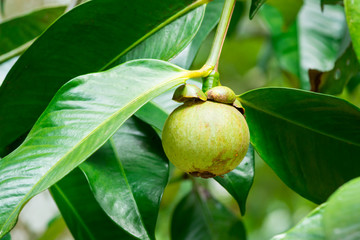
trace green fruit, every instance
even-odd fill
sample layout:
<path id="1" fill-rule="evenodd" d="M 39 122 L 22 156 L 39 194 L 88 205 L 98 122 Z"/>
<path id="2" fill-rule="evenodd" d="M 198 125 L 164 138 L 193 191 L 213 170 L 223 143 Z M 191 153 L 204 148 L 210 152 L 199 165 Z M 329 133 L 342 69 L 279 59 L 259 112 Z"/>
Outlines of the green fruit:
<path id="1" fill-rule="evenodd" d="M 165 153 L 171 162 L 178 168 L 194 176 L 206 178 L 213 177 L 225 174 L 236 168 L 246 154 L 249 144 L 249 130 L 246 122 L 242 114 L 234 107 L 230 105 L 209 101 L 204 102 L 196 101 L 188 101 L 173 111 L 165 123 L 162 135 L 162 141 Z"/>

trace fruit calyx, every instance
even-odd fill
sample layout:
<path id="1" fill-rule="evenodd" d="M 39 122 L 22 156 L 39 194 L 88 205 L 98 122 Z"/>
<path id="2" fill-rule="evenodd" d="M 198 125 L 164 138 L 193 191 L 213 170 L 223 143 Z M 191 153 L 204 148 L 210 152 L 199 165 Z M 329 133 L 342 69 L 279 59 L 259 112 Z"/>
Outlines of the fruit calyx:
<path id="1" fill-rule="evenodd" d="M 175 91 L 172 99 L 175 101 L 180 102 L 185 102 L 189 100 L 195 100 L 206 101 L 207 99 L 206 95 L 204 94 L 200 88 L 195 85 L 191 84 L 184 84 L 177 88 Z"/>
<path id="2" fill-rule="evenodd" d="M 210 89 L 205 93 L 208 100 L 221 103 L 232 105 L 236 108 L 244 115 L 245 111 L 245 110 L 242 106 L 239 100 L 231 89 L 225 86 L 217 86 L 215 87 Z"/>

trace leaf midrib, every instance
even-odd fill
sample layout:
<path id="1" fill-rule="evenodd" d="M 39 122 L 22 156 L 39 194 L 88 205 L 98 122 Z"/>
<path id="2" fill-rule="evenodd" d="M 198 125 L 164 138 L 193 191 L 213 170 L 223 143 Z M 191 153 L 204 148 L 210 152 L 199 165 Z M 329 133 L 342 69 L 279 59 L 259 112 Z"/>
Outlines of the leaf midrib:
<path id="1" fill-rule="evenodd" d="M 327 137 L 335 139 L 351 145 L 356 145 L 354 146 L 360 147 L 360 143 L 352 142 L 351 141 L 351 140 L 344 139 L 340 137 L 320 131 L 305 125 L 301 123 L 287 118 L 279 114 L 273 113 L 275 112 L 268 111 L 259 107 L 252 103 L 247 101 L 243 98 L 241 98 L 242 102 L 250 107 L 264 113 L 276 118 L 280 119 L 284 121 L 306 129 L 324 136 Z"/>

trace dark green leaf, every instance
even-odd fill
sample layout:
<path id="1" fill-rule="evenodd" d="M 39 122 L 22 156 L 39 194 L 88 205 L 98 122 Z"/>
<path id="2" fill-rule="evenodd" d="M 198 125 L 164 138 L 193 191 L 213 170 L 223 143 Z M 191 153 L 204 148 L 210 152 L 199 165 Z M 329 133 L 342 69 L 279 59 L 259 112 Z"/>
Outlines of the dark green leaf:
<path id="1" fill-rule="evenodd" d="M 241 101 L 246 110 L 247 123 L 250 129 L 251 142 L 261 157 L 289 187 L 304 197 L 316 203 L 324 202 L 337 188 L 350 179 L 360 176 L 360 163 L 355 156 L 360 156 L 360 110 L 353 105 L 339 98 L 299 90 L 282 88 L 265 88 L 251 91 L 241 95 Z"/>
<path id="2" fill-rule="evenodd" d="M 121 65 L 105 72 L 85 75 L 76 78 L 69 82 L 60 89 L 44 112 L 40 117 L 21 146 L 0 161 L 0 236 L 6 234 L 12 227 L 22 206 L 32 197 L 54 184 L 87 158 L 110 138 L 127 118 L 148 101 L 152 98 L 169 89 L 184 82 L 190 73 L 170 63 L 157 60 L 135 60 Z"/>
<path id="3" fill-rule="evenodd" d="M 147 40 L 142 42 L 135 48 L 131 50 L 112 65 L 116 65 L 120 63 L 135 59 L 146 58 L 159 59 L 168 61 L 176 55 L 187 46 L 199 29 L 204 16 L 205 10 L 205 4 L 190 13 L 182 17 L 161 29 L 157 33 L 150 36 Z"/>
<path id="4" fill-rule="evenodd" d="M 15 56 L 20 54 L 28 48 L 35 38 L 39 36 L 45 29 L 65 11 L 65 6 L 61 7 L 56 7 L 44 9 L 39 10 L 23 16 L 0 23 L 0 63 L 1 63 Z"/>
<path id="5" fill-rule="evenodd" d="M 360 66 L 355 53 L 351 44 L 346 50 L 337 60 L 333 69 L 329 71 L 325 72 L 321 72 L 314 70 L 310 71 L 309 75 L 311 84 L 312 91 L 325 93 L 330 94 L 340 94 L 351 78 L 355 76 L 360 70 Z M 310 74 L 314 72 L 316 74 Z"/>
<path id="6" fill-rule="evenodd" d="M 303 219 L 294 227 L 283 234 L 278 235 L 272 238 L 272 240 L 300 240 L 304 239 L 309 240 L 326 240 L 323 224 L 323 215 L 326 205 L 327 204 L 322 204 Z"/>
<path id="7" fill-rule="evenodd" d="M 207 4 L 205 15 L 200 28 L 196 35 L 190 44 L 175 58 L 171 62 L 185 69 L 189 69 L 202 43 L 208 35 L 215 27 L 219 21 L 223 6 L 225 0 L 215 0 Z"/>
<path id="8" fill-rule="evenodd" d="M 262 5 L 267 1 L 265 0 L 252 0 L 251 3 L 250 11 L 249 16 L 250 19 L 252 19 L 258 11 Z"/>
<path id="9" fill-rule="evenodd" d="M 5 126 L 0 133 L 0 148 L 4 147 L 29 130 L 59 88 L 65 83 L 76 76 L 105 69 L 116 62 L 124 55 L 156 31 L 180 15 L 205 2 L 202 0 L 179 0 L 169 1 L 155 0 L 150 2 L 146 0 L 123 1 L 113 0 L 104 0 L 100 1 L 89 1 L 75 8 L 56 21 L 20 58 L 8 74 L 0 89 L 0 126 Z M 162 47 L 162 41 L 158 46 Z"/>
<path id="10" fill-rule="evenodd" d="M 3 237 L 2 236 L 1 240 L 11 240 L 11 235 L 9 234 L 11 233 L 7 234 Z"/>
<path id="11" fill-rule="evenodd" d="M 354 49 L 357 55 L 359 61 L 360 63 L 360 5 L 357 1 L 349 0 L 344 0 L 346 16 L 347 21 L 352 41 L 353 41 Z"/>
<path id="12" fill-rule="evenodd" d="M 179 203 L 174 212 L 171 227 L 171 240 L 182 240 L 186 239 L 197 240 L 213 239 L 232 240 L 237 240 L 246 239 L 245 229 L 243 223 L 224 206 L 213 198 L 203 189 L 198 189 L 191 192 Z"/>
<path id="13" fill-rule="evenodd" d="M 117 226 L 106 214 L 99 205 L 93 195 L 90 189 L 87 181 L 83 173 L 77 168 L 56 184 L 51 187 L 50 191 L 68 227 L 75 239 L 81 240 L 114 239 L 136 239 Z"/>
<path id="14" fill-rule="evenodd" d="M 329 199 L 326 206 L 323 216 L 324 227 L 326 235 L 326 239 L 335 239 L 352 240 L 356 240 L 360 239 L 360 214 L 359 216 L 360 208 L 360 177 L 347 183 L 336 191 Z"/>
<path id="15" fill-rule="evenodd" d="M 232 171 L 226 174 L 222 177 L 216 177 L 215 180 L 221 184 L 236 200 L 240 208 L 241 214 L 244 215 L 246 208 L 246 200 L 251 187 L 253 182 L 255 165 L 254 158 L 254 151 L 252 146 L 250 145 L 249 149 L 246 156 L 239 165 L 239 166 Z"/>
<path id="16" fill-rule="evenodd" d="M 141 121 L 135 118 L 130 118 L 121 127 L 108 142 L 80 166 L 86 175 L 96 199 L 100 205 L 111 218 L 115 222 L 129 233 L 140 239 L 154 239 L 154 231 L 161 198 L 168 179 L 168 161 L 163 151 L 161 142 L 155 131 L 150 127 Z"/>

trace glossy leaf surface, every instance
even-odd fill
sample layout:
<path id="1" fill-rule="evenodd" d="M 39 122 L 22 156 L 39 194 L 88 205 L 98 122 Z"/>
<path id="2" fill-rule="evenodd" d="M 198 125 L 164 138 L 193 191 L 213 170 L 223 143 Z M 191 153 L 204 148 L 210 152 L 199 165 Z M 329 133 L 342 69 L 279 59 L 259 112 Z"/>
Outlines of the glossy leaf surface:
<path id="1" fill-rule="evenodd" d="M 129 1 L 107 0 L 100 1 L 89 1 L 75 8 L 56 21 L 18 60 L 7 76 L 0 89 L 0 126 L 6 126 L 0 133 L 0 147 L 4 147 L 29 130 L 59 88 L 65 83 L 76 76 L 105 69 L 117 61 L 125 54 L 163 26 L 173 20 L 176 13 L 188 11 L 202 3 L 202 0 L 176 0 L 171 2 L 159 0 L 152 1 L 140 0 Z"/>
<path id="2" fill-rule="evenodd" d="M 344 0 L 344 1 L 346 16 L 347 21 L 351 37 L 357 57 L 360 63 L 360 5 L 358 1 L 348 0 Z"/>
<path id="3" fill-rule="evenodd" d="M 1 23 L 0 26 L 0 63 L 1 63 L 17 55 L 26 50 L 26 49 L 36 37 L 37 37 L 54 21 L 65 11 L 65 7 L 54 7 L 52 8 L 42 9 L 31 13 L 27 15 L 15 18 Z"/>
<path id="4" fill-rule="evenodd" d="M 323 215 L 326 205 L 327 204 L 323 204 L 318 207 L 307 216 L 299 222 L 296 226 L 289 230 L 285 233 L 278 235 L 272 238 L 272 240 L 298 240 L 302 239 L 311 240 L 326 240 L 323 224 Z"/>
<path id="5" fill-rule="evenodd" d="M 327 205 L 324 212 L 324 226 L 326 235 L 326 239 L 335 240 L 335 239 L 354 240 L 360 239 L 360 214 L 359 216 L 360 208 L 360 178 L 357 178 L 347 183 L 340 188 L 331 196 L 327 202 Z"/>
<path id="6" fill-rule="evenodd" d="M 337 188 L 347 181 L 360 175 L 360 164 L 355 156 L 360 156 L 360 110 L 353 105 L 341 99 L 320 94 L 299 90 L 283 88 L 264 88 L 247 92 L 241 96 L 241 101 L 246 110 L 247 122 L 249 126 L 252 145 L 262 158 L 289 187 L 304 197 L 316 203 L 324 202 Z"/>
<path id="7" fill-rule="evenodd" d="M 140 239 L 154 239 L 154 231 L 161 198 L 168 179 L 168 161 L 163 151 L 161 142 L 155 131 L 149 126 L 140 120 L 134 117 L 127 120 L 105 145 L 95 153 L 85 162 L 80 167 L 86 175 L 96 199 L 103 209 L 111 218 L 116 223 L 131 234 Z"/>
<path id="8" fill-rule="evenodd" d="M 136 239 L 120 228 L 109 218 L 99 205 L 90 189 L 87 181 L 80 169 L 76 168 L 64 178 L 49 189 L 66 223 L 74 238 L 80 240 L 113 239 Z"/>
<path id="9" fill-rule="evenodd" d="M 49 187 L 63 177 L 87 158 L 110 138 L 126 119 L 150 99 L 171 88 L 184 82 L 187 76 L 188 72 L 172 64 L 157 60 L 135 60 L 124 64 L 105 72 L 86 75 L 76 78 L 69 82 L 60 89 L 44 112 L 38 120 L 22 145 L 9 155 L 0 161 L 0 237 L 11 229 L 21 208 L 30 198 Z"/>
<path id="10" fill-rule="evenodd" d="M 213 198 L 206 192 L 198 192 L 194 190 L 187 195 L 178 205 L 175 210 L 172 218 L 171 229 L 171 239 L 176 240 L 190 239 L 195 240 L 213 239 L 236 240 L 246 239 L 245 229 L 243 223 L 221 204 Z"/>
<path id="11" fill-rule="evenodd" d="M 204 5 L 194 10 L 191 14 L 187 14 L 175 21 L 161 29 L 155 34 L 154 34 L 119 59 L 119 61 L 115 62 L 114 65 L 131 60 L 142 58 L 149 58 L 167 60 L 171 59 L 187 46 L 194 36 L 194 33 L 197 33 L 201 25 L 204 16 L 205 10 L 205 5 Z"/>
<path id="12" fill-rule="evenodd" d="M 246 208 L 246 200 L 254 179 L 255 162 L 254 155 L 254 148 L 250 145 L 249 149 L 245 157 L 239 165 L 239 166 L 230 172 L 226 174 L 222 177 L 215 177 L 215 180 L 219 183 L 234 197 L 238 204 L 240 208 L 241 214 L 244 215 Z"/>

